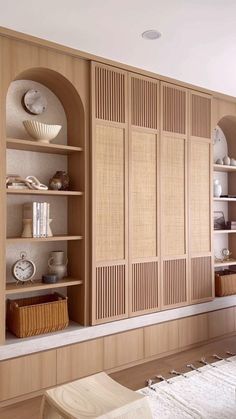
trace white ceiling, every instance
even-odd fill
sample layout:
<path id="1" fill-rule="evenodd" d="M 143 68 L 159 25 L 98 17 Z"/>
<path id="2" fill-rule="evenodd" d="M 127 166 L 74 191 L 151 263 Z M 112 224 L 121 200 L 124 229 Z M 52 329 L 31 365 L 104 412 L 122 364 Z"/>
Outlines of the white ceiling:
<path id="1" fill-rule="evenodd" d="M 0 0 L 0 25 L 98 55 L 191 83 L 231 95 L 236 97 L 236 0 L 83 0 Z M 141 38 L 141 33 L 148 29 L 156 29 L 162 33 L 162 37 L 155 41 L 148 41 Z"/>

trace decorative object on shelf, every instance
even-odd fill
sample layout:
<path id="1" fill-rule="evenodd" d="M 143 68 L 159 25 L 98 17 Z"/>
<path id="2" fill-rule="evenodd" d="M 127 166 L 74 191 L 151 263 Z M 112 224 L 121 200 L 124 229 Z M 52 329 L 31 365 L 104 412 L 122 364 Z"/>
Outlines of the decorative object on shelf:
<path id="1" fill-rule="evenodd" d="M 230 165 L 230 157 L 228 156 L 224 156 L 223 160 L 223 164 L 226 165 Z"/>
<path id="2" fill-rule="evenodd" d="M 214 197 L 220 198 L 219 197 L 221 196 L 222 192 L 222 186 L 220 185 L 219 180 L 215 179 L 214 182 Z"/>
<path id="3" fill-rule="evenodd" d="M 217 144 L 216 143 L 221 141 L 220 129 L 217 127 L 215 129 L 214 127 L 213 134 L 213 145 Z"/>
<path id="4" fill-rule="evenodd" d="M 236 230 L 236 221 L 228 221 L 226 224 L 226 228 L 229 230 Z"/>
<path id="5" fill-rule="evenodd" d="M 6 187 L 9 189 L 23 189 L 42 190 L 48 190 L 48 187 L 40 182 L 35 176 L 28 176 L 25 178 L 23 178 L 18 175 L 7 175 L 6 180 Z"/>
<path id="6" fill-rule="evenodd" d="M 25 179 L 25 181 L 30 189 L 39 190 L 48 190 L 48 186 L 45 185 L 40 182 L 36 177 L 31 175 L 32 176 L 27 176 Z"/>
<path id="7" fill-rule="evenodd" d="M 214 217 L 213 215 L 214 221 L 214 230 L 222 230 L 226 228 L 226 226 L 224 214 L 222 211 L 214 211 Z"/>
<path id="8" fill-rule="evenodd" d="M 21 236 L 23 238 L 29 238 L 33 237 L 33 230 L 32 226 L 33 224 L 33 220 L 30 218 L 24 218 L 23 221 L 23 230 Z"/>
<path id="9" fill-rule="evenodd" d="M 33 202 L 29 203 L 25 203 L 23 206 L 23 215 L 24 219 L 32 219 L 32 235 L 26 237 L 32 237 L 36 238 L 43 237 L 51 237 L 53 236 L 50 224 L 53 221 L 50 218 L 50 204 L 46 202 Z"/>
<path id="10" fill-rule="evenodd" d="M 232 255 L 232 251 L 231 253 L 230 250 L 226 248 L 222 249 L 222 253 L 221 251 L 223 258 L 223 262 L 231 261 L 230 260 L 230 256 Z"/>
<path id="11" fill-rule="evenodd" d="M 43 275 L 42 278 L 42 282 L 48 284 L 53 284 L 57 282 L 58 280 L 58 276 L 55 274 L 45 274 L 47 275 Z"/>
<path id="12" fill-rule="evenodd" d="M 50 225 L 53 220 L 48 218 L 47 231 L 47 237 L 53 237 L 53 232 L 52 234 L 51 226 Z"/>
<path id="13" fill-rule="evenodd" d="M 25 252 L 21 252 L 20 255 L 21 258 L 15 262 L 12 268 L 12 273 L 18 285 L 19 282 L 23 284 L 24 283 L 30 281 L 32 282 L 32 278 L 33 278 L 36 272 L 36 267 L 33 261 L 29 259 L 27 259 L 27 255 Z"/>
<path id="14" fill-rule="evenodd" d="M 232 166 L 236 166 L 236 160 L 234 158 L 230 158 L 230 165 Z"/>
<path id="15" fill-rule="evenodd" d="M 47 295 L 43 295 L 25 298 L 13 300 L 7 300 L 7 317 L 6 315 L 8 329 L 18 337 L 22 338 L 61 330 L 68 326 L 69 322 L 68 311 L 67 297 L 57 293 Z"/>
<path id="16" fill-rule="evenodd" d="M 50 180 L 49 183 L 49 188 L 53 190 L 65 190 L 63 191 L 69 190 L 69 178 L 68 174 L 64 171 L 57 171 Z"/>
<path id="17" fill-rule="evenodd" d="M 61 279 L 67 275 L 67 269 L 68 259 L 65 260 L 65 256 L 63 251 L 53 251 L 50 253 L 50 257 L 48 261 L 49 271 L 50 274 L 56 274 L 59 280 L 60 279 Z"/>
<path id="18" fill-rule="evenodd" d="M 33 120 L 26 120 L 22 122 L 24 126 L 29 135 L 39 142 L 48 143 L 54 139 L 59 133 L 62 127 L 61 125 L 51 125 L 43 123 Z"/>
<path id="19" fill-rule="evenodd" d="M 215 272 L 215 293 L 217 297 L 219 297 L 236 294 L 236 271 L 227 269 L 223 269 Z"/>
<path id="20" fill-rule="evenodd" d="M 25 110 L 29 113 L 33 115 L 41 115 L 47 108 L 47 99 L 39 90 L 31 89 L 26 92 L 22 98 L 22 103 L 24 107 Z"/>
<path id="21" fill-rule="evenodd" d="M 216 164 L 223 165 L 224 163 L 223 164 L 223 159 L 219 158 L 216 160 Z"/>

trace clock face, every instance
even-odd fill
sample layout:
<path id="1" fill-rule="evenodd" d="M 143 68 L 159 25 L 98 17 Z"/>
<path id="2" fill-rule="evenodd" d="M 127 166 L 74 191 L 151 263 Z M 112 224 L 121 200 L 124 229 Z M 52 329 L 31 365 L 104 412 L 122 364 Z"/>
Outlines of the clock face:
<path id="1" fill-rule="evenodd" d="M 34 276 L 36 269 L 34 263 L 30 261 L 25 259 L 21 259 L 14 264 L 13 269 L 13 274 L 16 280 L 17 279 L 19 281 L 25 282 L 29 280 Z"/>

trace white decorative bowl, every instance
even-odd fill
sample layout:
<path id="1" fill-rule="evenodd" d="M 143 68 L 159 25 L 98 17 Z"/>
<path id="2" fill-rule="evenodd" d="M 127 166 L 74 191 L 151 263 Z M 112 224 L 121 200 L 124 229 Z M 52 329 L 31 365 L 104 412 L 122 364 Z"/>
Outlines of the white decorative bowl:
<path id="1" fill-rule="evenodd" d="M 35 139 L 41 142 L 48 143 L 56 137 L 60 131 L 62 127 L 61 125 L 52 125 L 46 124 L 33 120 L 26 120 L 22 122 L 24 126 L 29 135 Z"/>

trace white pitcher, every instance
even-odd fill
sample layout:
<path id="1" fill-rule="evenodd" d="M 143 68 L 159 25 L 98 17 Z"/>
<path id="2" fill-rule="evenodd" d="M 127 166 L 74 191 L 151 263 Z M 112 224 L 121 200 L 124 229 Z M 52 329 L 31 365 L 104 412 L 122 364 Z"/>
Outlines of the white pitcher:
<path id="1" fill-rule="evenodd" d="M 215 179 L 214 182 L 214 197 L 219 198 L 221 196 L 222 192 L 222 187 L 219 182 L 219 180 Z"/>
<path id="2" fill-rule="evenodd" d="M 64 259 L 64 252 L 62 251 L 53 251 L 50 253 L 50 257 L 48 261 L 49 271 L 50 274 L 56 274 L 58 278 L 59 279 L 60 279 L 64 278 L 67 274 L 67 268 L 68 260 L 67 258 L 65 262 Z"/>

